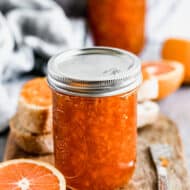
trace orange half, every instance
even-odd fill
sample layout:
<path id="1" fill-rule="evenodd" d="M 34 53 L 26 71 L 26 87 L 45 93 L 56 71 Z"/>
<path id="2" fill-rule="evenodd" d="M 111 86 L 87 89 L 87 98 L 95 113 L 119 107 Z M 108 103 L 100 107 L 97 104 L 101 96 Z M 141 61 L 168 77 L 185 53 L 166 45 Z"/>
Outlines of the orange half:
<path id="1" fill-rule="evenodd" d="M 154 77 L 155 78 L 158 80 L 159 91 L 158 100 L 166 97 L 178 89 L 182 83 L 184 78 L 184 68 L 182 64 L 174 61 L 161 60 L 159 61 L 154 61 L 144 62 L 142 66 L 142 69 L 143 77 L 147 79 L 148 78 Z"/>
<path id="2" fill-rule="evenodd" d="M 3 190 L 56 190 L 64 190 L 66 189 L 66 185 L 65 180 L 62 174 L 55 168 L 53 166 L 46 163 L 32 160 L 28 159 L 15 159 L 17 160 L 12 160 L 0 163 L 0 189 Z"/>
<path id="3" fill-rule="evenodd" d="M 40 78 L 36 78 L 29 81 L 24 84 L 22 89 L 21 92 L 21 98 L 22 98 L 29 104 L 33 105 L 47 107 L 45 106 L 50 106 L 52 103 L 52 94 L 50 89 L 46 80 L 46 78 L 42 77 L 43 78 L 38 77 Z"/>
<path id="4" fill-rule="evenodd" d="M 162 55 L 163 59 L 172 60 L 181 62 L 184 66 L 185 70 L 185 74 L 184 81 L 186 83 L 190 83 L 190 41 L 185 39 L 172 38 L 168 38 L 163 44 L 162 51 Z"/>

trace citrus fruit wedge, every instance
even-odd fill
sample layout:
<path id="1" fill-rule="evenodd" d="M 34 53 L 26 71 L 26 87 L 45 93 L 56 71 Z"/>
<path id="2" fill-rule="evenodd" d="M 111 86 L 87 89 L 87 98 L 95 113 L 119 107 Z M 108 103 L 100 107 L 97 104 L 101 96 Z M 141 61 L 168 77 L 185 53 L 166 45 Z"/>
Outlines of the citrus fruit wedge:
<path id="1" fill-rule="evenodd" d="M 41 162 L 28 159 L 15 159 L 17 160 L 12 160 L 0 163 L 0 189 L 3 190 L 66 190 L 66 185 L 65 180 L 62 174 L 55 168 L 51 165 L 44 162 Z"/>
<path id="2" fill-rule="evenodd" d="M 178 62 L 174 61 L 161 60 L 159 61 L 148 61 L 143 63 L 142 68 L 142 73 L 148 78 L 154 77 L 155 78 L 158 80 L 158 91 L 159 89 L 158 97 L 155 99 L 159 100 L 162 99 L 166 97 L 178 89 L 182 83 L 184 78 L 184 68 L 182 64 Z"/>
<path id="3" fill-rule="evenodd" d="M 184 66 L 185 70 L 185 74 L 184 81 L 186 83 L 190 83 L 190 41 L 185 39 L 172 38 L 168 38 L 164 43 L 162 49 L 162 55 L 163 59 L 173 60 L 181 62 Z"/>

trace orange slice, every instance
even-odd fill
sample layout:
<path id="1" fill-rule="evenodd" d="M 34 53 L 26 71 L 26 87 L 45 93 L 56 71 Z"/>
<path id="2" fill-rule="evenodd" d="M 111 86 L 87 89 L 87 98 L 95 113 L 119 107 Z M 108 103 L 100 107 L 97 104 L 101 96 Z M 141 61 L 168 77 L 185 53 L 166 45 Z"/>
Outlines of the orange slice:
<path id="1" fill-rule="evenodd" d="M 158 82 L 159 93 L 158 94 L 158 100 L 164 98 L 172 93 L 178 89 L 182 83 L 184 78 L 184 68 L 182 64 L 174 61 L 161 60 L 159 61 L 152 61 L 143 63 L 142 68 L 142 73 L 146 73 L 146 77 L 149 78 L 153 77 L 157 78 Z"/>
<path id="2" fill-rule="evenodd" d="M 35 78 L 25 83 L 21 91 L 21 97 L 29 104 L 45 107 L 46 106 L 48 106 L 52 104 L 52 98 L 51 91 L 47 83 L 46 78 Z"/>
<path id="3" fill-rule="evenodd" d="M 184 66 L 185 70 L 185 74 L 184 81 L 186 83 L 190 83 L 190 41 L 181 39 L 169 38 L 171 39 L 166 40 L 163 45 L 162 52 L 162 57 L 165 59 L 171 60 L 175 60 L 181 62 Z"/>
<path id="4" fill-rule="evenodd" d="M 46 163 L 27 159 L 15 159 L 17 160 L 12 160 L 0 163 L 0 189 L 3 190 L 56 190 L 64 190 L 66 189 L 66 185 L 65 180 L 62 174 L 55 168 L 53 166 Z"/>

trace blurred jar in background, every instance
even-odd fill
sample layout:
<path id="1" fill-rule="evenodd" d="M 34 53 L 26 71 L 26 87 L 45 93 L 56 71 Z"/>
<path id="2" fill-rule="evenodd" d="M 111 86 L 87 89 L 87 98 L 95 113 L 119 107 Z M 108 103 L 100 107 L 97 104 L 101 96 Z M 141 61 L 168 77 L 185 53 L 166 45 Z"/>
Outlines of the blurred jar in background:
<path id="1" fill-rule="evenodd" d="M 96 45 L 107 46 L 115 47 L 124 49 L 132 52 L 136 54 L 140 53 L 143 48 L 145 41 L 145 24 L 146 4 L 146 0 L 116 0 L 118 1 L 112 0 L 88 0 L 88 11 L 89 23 L 91 27 L 93 36 L 94 37 L 94 41 Z"/>

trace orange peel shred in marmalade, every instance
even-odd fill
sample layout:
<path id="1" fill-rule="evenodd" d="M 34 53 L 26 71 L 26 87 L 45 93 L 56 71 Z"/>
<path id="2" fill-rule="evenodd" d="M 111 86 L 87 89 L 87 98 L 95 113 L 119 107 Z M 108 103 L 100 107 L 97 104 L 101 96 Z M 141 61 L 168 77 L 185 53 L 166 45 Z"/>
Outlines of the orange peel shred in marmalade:
<path id="1" fill-rule="evenodd" d="M 29 104 L 35 105 L 38 106 L 50 106 L 52 103 L 52 93 L 47 83 L 46 78 L 40 77 L 31 80 L 25 83 L 21 91 L 21 97 Z"/>
<path id="2" fill-rule="evenodd" d="M 55 154 L 56 166 L 65 176 L 69 185 L 77 189 L 86 190 L 111 190 L 121 186 L 127 183 L 131 177 L 134 171 L 136 155 L 136 90 L 128 94 L 121 96 L 104 97 L 92 98 L 66 95 L 53 91 L 53 116 Z"/>

